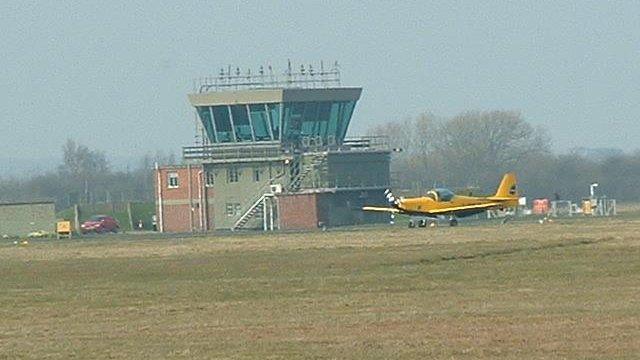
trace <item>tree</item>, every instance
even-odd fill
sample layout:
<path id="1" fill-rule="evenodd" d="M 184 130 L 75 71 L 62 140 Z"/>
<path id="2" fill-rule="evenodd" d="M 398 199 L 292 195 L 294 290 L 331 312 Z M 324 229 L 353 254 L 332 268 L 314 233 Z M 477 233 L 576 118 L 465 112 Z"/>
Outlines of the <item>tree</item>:
<path id="1" fill-rule="evenodd" d="M 68 192 L 81 192 L 83 196 L 79 196 L 79 201 L 86 202 L 91 202 L 95 197 L 92 191 L 103 176 L 109 173 L 109 167 L 104 153 L 94 150 L 90 150 L 87 146 L 78 144 L 74 140 L 68 139 L 63 146 L 63 164 L 59 168 L 59 173 L 63 176 L 68 178 L 67 189 Z"/>
<path id="2" fill-rule="evenodd" d="M 440 119 L 428 114 L 423 114 L 414 119 L 409 119 L 376 127 L 373 132 L 388 136 L 393 147 L 401 147 L 406 151 L 393 157 L 392 170 L 401 174 L 398 178 L 402 187 L 420 190 L 433 185 L 444 184 L 455 187 L 479 187 L 485 191 L 492 191 L 502 172 L 517 170 L 530 160 L 537 158 L 549 153 L 549 141 L 542 129 L 536 129 L 524 120 L 519 113 L 510 111 L 492 111 L 490 112 L 467 112 L 450 119 Z"/>
<path id="3" fill-rule="evenodd" d="M 431 139 L 433 148 L 429 155 L 439 159 L 440 181 L 460 186 L 478 186 L 486 190 L 495 186 L 496 177 L 505 172 L 515 170 L 530 158 L 537 157 L 549 152 L 549 142 L 543 131 L 533 127 L 523 119 L 519 113 L 508 111 L 493 111 L 489 112 L 467 112 L 442 123 L 436 130 L 434 135 Z"/>

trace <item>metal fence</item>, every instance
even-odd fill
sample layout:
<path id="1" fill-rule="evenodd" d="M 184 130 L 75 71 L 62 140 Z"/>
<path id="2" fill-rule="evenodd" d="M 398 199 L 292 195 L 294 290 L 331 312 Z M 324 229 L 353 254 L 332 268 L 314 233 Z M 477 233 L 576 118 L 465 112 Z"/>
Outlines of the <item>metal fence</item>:
<path id="1" fill-rule="evenodd" d="M 300 146 L 288 146 L 276 141 L 260 143 L 234 143 L 210 145 L 204 145 L 183 147 L 183 160 L 207 160 L 230 161 L 242 159 L 269 158 L 277 158 L 290 156 L 295 153 L 307 152 L 330 151 L 335 151 L 339 152 L 348 151 L 389 151 L 388 137 L 378 136 L 348 138 L 344 140 L 342 144 L 328 145 L 311 141 L 307 142 L 303 141 Z"/>

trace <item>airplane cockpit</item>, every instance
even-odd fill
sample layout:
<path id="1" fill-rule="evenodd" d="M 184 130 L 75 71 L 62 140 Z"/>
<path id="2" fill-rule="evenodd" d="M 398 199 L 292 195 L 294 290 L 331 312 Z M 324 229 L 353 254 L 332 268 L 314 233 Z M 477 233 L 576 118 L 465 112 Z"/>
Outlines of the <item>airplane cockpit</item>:
<path id="1" fill-rule="evenodd" d="M 437 188 L 431 190 L 426 193 L 426 196 L 438 202 L 439 201 L 451 201 L 455 195 L 451 190 L 444 188 Z"/>

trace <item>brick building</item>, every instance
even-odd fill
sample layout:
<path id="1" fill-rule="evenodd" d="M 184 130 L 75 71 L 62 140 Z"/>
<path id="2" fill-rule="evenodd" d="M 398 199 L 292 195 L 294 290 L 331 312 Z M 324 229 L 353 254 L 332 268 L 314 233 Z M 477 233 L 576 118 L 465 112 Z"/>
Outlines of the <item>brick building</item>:
<path id="1" fill-rule="evenodd" d="M 314 84 L 304 80 L 304 74 L 289 73 L 285 81 L 263 77 L 236 77 L 228 74 L 203 83 L 189 98 L 197 113 L 203 144 L 183 148 L 183 165 L 158 167 L 156 171 L 156 198 L 159 229 L 169 232 L 206 231 L 221 229 L 301 229 L 387 221 L 386 215 L 361 212 L 362 205 L 384 202 L 383 190 L 389 185 L 389 170 L 390 152 L 384 138 L 376 137 L 349 139 L 346 135 L 354 109 L 363 89 L 338 86 L 337 71 L 331 70 L 319 76 L 325 80 Z"/>

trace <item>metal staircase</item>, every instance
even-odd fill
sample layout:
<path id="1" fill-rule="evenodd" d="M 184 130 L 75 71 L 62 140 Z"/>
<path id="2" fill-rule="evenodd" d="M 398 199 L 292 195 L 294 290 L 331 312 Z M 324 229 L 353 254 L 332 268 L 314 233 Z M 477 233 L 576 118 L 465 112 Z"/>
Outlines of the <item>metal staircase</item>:
<path id="1" fill-rule="evenodd" d="M 314 169 L 318 169 L 326 165 L 327 154 L 325 151 L 320 153 L 316 153 L 311 156 L 311 161 L 301 166 L 300 162 L 301 160 L 299 159 L 292 169 L 293 169 L 293 175 L 290 182 L 287 190 L 294 192 L 300 190 L 303 182 L 309 174 L 313 172 Z"/>
<path id="2" fill-rule="evenodd" d="M 231 229 L 233 231 L 241 229 L 253 218 L 257 216 L 264 216 L 265 208 L 265 204 L 273 198 L 275 194 L 269 193 L 264 193 L 255 201 L 252 204 L 244 214 L 236 221 Z M 267 226 L 264 223 L 265 231 Z"/>
<path id="3" fill-rule="evenodd" d="M 263 228 L 265 231 L 270 229 L 273 230 L 273 217 L 275 212 L 273 201 L 275 194 L 266 187 L 261 190 L 261 195 L 254 199 L 250 206 L 237 220 L 230 229 L 234 231 L 242 229 L 254 218 L 259 217 L 263 217 Z M 307 156 L 308 161 L 303 164 L 303 158 L 296 159 L 292 165 L 289 175 L 291 180 L 285 190 L 291 192 L 295 192 L 300 190 L 305 179 L 317 169 L 321 169 L 327 166 L 327 152 L 322 152 Z M 280 174 L 269 181 L 269 185 L 276 179 L 284 174 Z"/>

